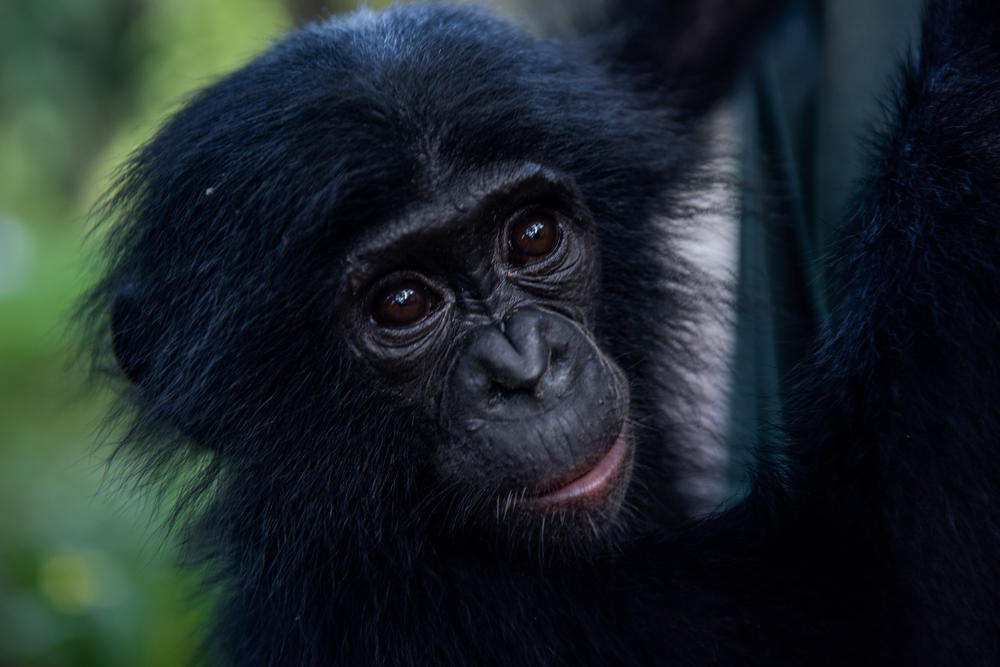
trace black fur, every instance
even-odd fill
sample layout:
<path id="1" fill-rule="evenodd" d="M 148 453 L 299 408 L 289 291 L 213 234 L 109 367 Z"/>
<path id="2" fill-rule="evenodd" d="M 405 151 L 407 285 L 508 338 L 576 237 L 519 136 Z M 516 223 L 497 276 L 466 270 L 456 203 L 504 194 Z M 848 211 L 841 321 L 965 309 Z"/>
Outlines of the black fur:
<path id="1" fill-rule="evenodd" d="M 995 450 L 1000 427 L 1000 7 L 992 0 L 955 0 L 931 6 L 918 61 L 906 67 L 898 100 L 836 254 L 836 305 L 788 407 L 788 470 L 762 470 L 748 499 L 719 517 L 678 528 L 668 477 L 672 426 L 656 415 L 654 387 L 685 391 L 684 369 L 697 361 L 669 335 L 697 304 L 668 286 L 690 280 L 695 268 L 665 252 L 650 218 L 664 211 L 696 148 L 687 130 L 694 118 L 671 107 L 671 76 L 653 90 L 634 62 L 607 67 L 607 53 L 532 39 L 477 11 L 430 6 L 336 19 L 295 32 L 251 64 L 201 92 L 130 163 L 108 205 L 110 267 L 87 304 L 104 351 L 114 347 L 136 388 L 125 392 L 132 427 L 120 450 L 146 479 L 174 478 L 184 486 L 178 511 L 188 523 L 191 552 L 205 558 L 223 595 L 214 648 L 234 664 L 983 664 L 1000 662 L 1000 457 Z M 439 175 L 526 159 L 572 175 L 596 223 L 602 263 L 597 332 L 601 344 L 630 375 L 637 462 L 619 528 L 593 550 L 528 558 L 466 542 L 433 518 L 463 512 L 421 482 L 424 448 L 409 412 L 395 408 L 331 330 L 345 243 L 417 202 Z"/>

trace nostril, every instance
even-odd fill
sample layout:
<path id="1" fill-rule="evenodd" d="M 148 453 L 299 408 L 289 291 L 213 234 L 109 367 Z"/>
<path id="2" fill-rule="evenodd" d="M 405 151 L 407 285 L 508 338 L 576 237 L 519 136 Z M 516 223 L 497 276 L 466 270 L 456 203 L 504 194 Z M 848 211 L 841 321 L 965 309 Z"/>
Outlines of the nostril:
<path id="1" fill-rule="evenodd" d="M 559 346 L 554 346 L 550 347 L 548 366 L 550 368 L 559 364 L 568 358 L 566 347 L 561 345 Z"/>
<path id="2" fill-rule="evenodd" d="M 487 389 L 487 405 L 492 408 L 494 406 L 502 400 L 506 391 L 503 387 L 496 383 L 491 381 Z"/>
<path id="3" fill-rule="evenodd" d="M 486 391 L 487 403 L 488 407 L 493 407 L 499 403 L 508 402 L 519 397 L 524 397 L 530 395 L 536 398 L 541 398 L 545 389 L 545 383 L 541 380 L 535 383 L 516 387 L 510 387 L 496 381 L 490 381 Z"/>
<path id="4" fill-rule="evenodd" d="M 547 346 L 535 348 L 531 354 L 516 354 L 507 360 L 507 364 L 494 364 L 487 373 L 487 393 L 491 406 L 498 401 L 518 396 L 532 395 L 539 397 L 544 389 L 544 381 L 552 365 L 552 350 Z"/>

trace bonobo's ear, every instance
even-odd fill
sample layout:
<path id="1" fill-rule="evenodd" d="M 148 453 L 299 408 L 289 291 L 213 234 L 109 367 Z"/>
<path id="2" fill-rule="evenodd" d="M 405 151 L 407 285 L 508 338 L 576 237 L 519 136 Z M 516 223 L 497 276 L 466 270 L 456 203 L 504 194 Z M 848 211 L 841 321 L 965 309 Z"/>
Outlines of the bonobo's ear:
<path id="1" fill-rule="evenodd" d="M 141 302 L 137 295 L 138 291 L 133 287 L 127 287 L 120 291 L 113 301 L 110 320 L 112 349 L 118 363 L 125 375 L 135 384 L 141 384 L 145 378 L 148 367 L 148 361 L 151 350 L 151 327 L 144 314 Z"/>

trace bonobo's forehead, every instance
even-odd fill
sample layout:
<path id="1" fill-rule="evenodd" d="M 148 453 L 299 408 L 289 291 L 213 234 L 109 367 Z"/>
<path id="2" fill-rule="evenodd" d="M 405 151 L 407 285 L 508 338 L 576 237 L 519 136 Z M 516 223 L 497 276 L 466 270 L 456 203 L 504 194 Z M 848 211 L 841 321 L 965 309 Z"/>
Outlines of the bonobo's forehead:
<path id="1" fill-rule="evenodd" d="M 499 164 L 537 164 L 572 177 L 586 199 L 611 202 L 625 210 L 630 202 L 662 192 L 669 124 L 632 95 L 614 86 L 602 68 L 582 58 L 566 57 L 567 48 L 528 36 L 505 22 L 481 12 L 440 6 L 411 6 L 332 19 L 292 33 L 259 58 L 200 93 L 149 145 L 136 162 L 148 188 L 134 193 L 147 208 L 146 227 L 172 229 L 195 247 L 223 238 L 263 248 L 311 243 L 321 236 L 335 250 L 359 230 L 394 219 L 467 174 Z"/>
<path id="2" fill-rule="evenodd" d="M 440 169 L 461 170 L 504 162 L 553 162 L 562 153 L 601 134 L 603 124 L 575 124 L 591 116 L 598 94 L 610 85 L 596 69 L 565 59 L 564 53 L 485 13 L 438 6 L 410 7 L 378 13 L 366 12 L 312 26 L 281 43 L 269 61 L 279 70 L 302 77 L 298 87 L 310 90 L 308 94 L 297 93 L 300 104 L 314 104 L 318 122 L 328 122 L 324 136 L 349 150 L 364 142 L 363 160 L 378 159 L 383 163 L 377 171 L 385 177 L 404 167 L 418 172 L 397 175 L 433 187 Z"/>
<path id="3" fill-rule="evenodd" d="M 475 122 L 481 130 L 494 123 L 528 125 L 507 114 L 517 113 L 537 114 L 554 101 L 562 107 L 569 103 L 578 77 L 586 70 L 578 60 L 569 60 L 551 44 L 528 36 L 506 22 L 478 11 L 438 6 L 408 6 L 377 13 L 365 12 L 312 25 L 281 42 L 273 51 L 275 64 L 286 71 L 302 69 L 305 76 L 313 76 L 316 91 L 336 95 L 328 102 L 372 106 L 384 115 L 380 119 L 397 121 L 400 130 L 423 134 L 444 132 L 452 125 Z M 532 121 L 551 123 L 554 119 L 536 118 Z"/>

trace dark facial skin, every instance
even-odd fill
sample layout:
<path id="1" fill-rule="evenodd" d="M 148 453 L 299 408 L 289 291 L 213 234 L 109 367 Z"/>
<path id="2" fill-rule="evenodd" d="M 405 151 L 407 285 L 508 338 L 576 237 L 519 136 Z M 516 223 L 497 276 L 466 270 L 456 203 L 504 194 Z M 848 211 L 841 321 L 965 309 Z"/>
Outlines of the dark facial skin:
<path id="1" fill-rule="evenodd" d="M 432 484 L 475 506 L 473 523 L 482 529 L 522 535 L 544 530 L 545 542 L 580 542 L 599 536 L 614 522 L 628 484 L 632 453 L 627 427 L 629 387 L 621 370 L 601 352 L 592 332 L 599 267 L 592 220 L 572 180 L 530 163 L 451 184 L 404 216 L 359 240 L 350 256 L 340 312 L 352 350 L 401 404 L 421 414 L 434 448 L 429 463 Z"/>

